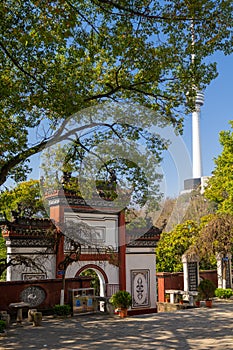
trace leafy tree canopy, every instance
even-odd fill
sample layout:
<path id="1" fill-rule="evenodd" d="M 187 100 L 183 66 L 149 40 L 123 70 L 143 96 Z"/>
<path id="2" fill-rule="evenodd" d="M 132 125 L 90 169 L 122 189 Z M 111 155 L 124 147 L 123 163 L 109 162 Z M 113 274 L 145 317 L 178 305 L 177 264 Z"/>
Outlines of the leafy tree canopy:
<path id="1" fill-rule="evenodd" d="M 165 232 L 161 234 L 160 240 L 156 249 L 156 267 L 157 271 L 163 272 L 176 272 L 183 271 L 182 256 L 186 251 L 194 242 L 198 234 L 199 229 L 195 222 L 189 220 L 180 225 L 175 226 L 171 232 Z"/>
<path id="2" fill-rule="evenodd" d="M 19 183 L 15 188 L 10 190 L 6 190 L 0 194 L 0 212 L 5 214 L 6 218 L 11 221 L 12 215 L 16 214 L 25 217 L 47 217 L 46 211 L 44 207 L 44 204 L 41 198 L 39 180 L 30 180 L 25 182 Z"/>
<path id="3" fill-rule="evenodd" d="M 211 250 L 210 247 L 213 241 L 213 237 L 205 236 L 205 230 L 211 220 L 215 216 L 213 214 L 202 217 L 199 226 L 196 222 L 189 220 L 175 226 L 172 231 L 162 233 L 160 240 L 156 249 L 156 265 L 157 271 L 163 272 L 179 272 L 183 271 L 182 255 L 185 253 L 193 254 L 199 257 L 200 265 L 200 269 L 206 270 L 216 268 L 216 258 L 215 251 Z M 207 252 L 207 245 L 208 247 L 208 255 Z"/>
<path id="4" fill-rule="evenodd" d="M 233 173 L 232 169 L 233 165 L 233 134 L 232 130 L 220 132 L 220 143 L 223 148 L 221 153 L 215 160 L 215 168 L 212 176 L 208 181 L 208 185 L 204 193 L 206 197 L 217 204 L 217 208 L 219 212 L 233 214 Z M 233 120 L 230 123 L 233 128 Z"/>
<path id="5" fill-rule="evenodd" d="M 58 140 L 62 142 L 48 144 L 48 148 L 43 153 L 41 166 L 43 173 L 43 183 L 44 191 L 66 187 L 71 190 L 76 190 L 83 198 L 88 199 L 98 192 L 102 197 L 114 199 L 124 209 L 130 202 L 142 206 L 150 200 L 150 205 L 154 207 L 159 199 L 159 183 L 162 177 L 157 167 L 162 158 L 162 151 L 168 147 L 169 142 L 162 137 L 157 130 L 149 130 L 153 125 L 153 121 L 156 115 L 149 110 L 136 105 L 111 103 L 102 105 L 101 108 L 90 108 L 81 112 L 82 120 L 88 123 L 88 131 L 83 132 L 83 127 L 81 123 L 79 113 L 71 117 Z M 162 118 L 157 118 L 157 121 L 163 123 Z M 96 120 L 92 122 L 93 115 Z"/>
<path id="6" fill-rule="evenodd" d="M 195 244 L 199 253 L 201 257 L 210 257 L 217 254 L 221 254 L 224 256 L 231 252 L 233 247 L 233 215 L 226 213 L 216 213 L 203 218 L 203 220 L 199 236 Z"/>
<path id="7" fill-rule="evenodd" d="M 68 117 L 87 107 L 93 106 L 107 100 L 134 102 L 150 108 L 163 117 L 165 123 L 170 123 L 180 129 L 182 124 L 181 111 L 188 112 L 193 106 L 192 96 L 196 93 L 191 87 L 202 89 L 216 76 L 216 64 L 204 64 L 204 58 L 221 49 L 226 54 L 232 53 L 232 0 L 227 0 L 218 2 L 209 0 L 191 1 L 182 0 L 176 1 L 161 1 L 63 0 L 32 0 L 28 1 L 4 0 L 0 3 L 1 25 L 0 53 L 1 71 L 1 86 L 0 119 L 2 131 L 0 138 L 1 151 L 0 172 L 0 184 L 4 183 L 10 176 L 17 181 L 24 180 L 28 170 L 27 158 L 42 150 L 45 144 L 61 132 L 55 132 Z M 195 42 L 195 60 L 191 60 L 191 54 L 194 54 L 194 40 Z M 186 105 L 187 91 L 190 98 Z"/>

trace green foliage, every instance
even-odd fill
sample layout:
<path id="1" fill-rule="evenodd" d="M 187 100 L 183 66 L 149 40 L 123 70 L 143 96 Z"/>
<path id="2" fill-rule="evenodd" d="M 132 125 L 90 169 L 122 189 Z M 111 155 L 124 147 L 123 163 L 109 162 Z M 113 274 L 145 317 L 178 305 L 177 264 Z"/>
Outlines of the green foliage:
<path id="1" fill-rule="evenodd" d="M 206 256 L 200 256 L 200 261 L 199 266 L 200 270 L 216 270 L 217 268 L 217 263 L 216 256 L 213 254 Z"/>
<path id="2" fill-rule="evenodd" d="M 90 287 L 94 288 L 95 291 L 95 295 L 100 295 L 100 281 L 98 276 L 96 272 L 92 269 L 88 269 L 84 271 L 79 275 L 82 276 L 88 276 L 92 277 L 91 284 L 90 282 Z"/>
<path id="3" fill-rule="evenodd" d="M 6 190 L 0 193 L 0 212 L 5 214 L 8 220 L 12 219 L 11 211 L 17 211 L 20 216 L 29 217 L 47 217 L 47 213 L 45 209 L 44 204 L 41 197 L 40 190 L 40 185 L 38 180 L 30 180 L 18 184 L 16 187 L 10 190 Z"/>
<path id="4" fill-rule="evenodd" d="M 205 279 L 201 281 L 198 287 L 198 291 L 200 295 L 201 300 L 209 300 L 214 297 L 215 293 L 216 286 L 215 285 L 211 280 Z"/>
<path id="5" fill-rule="evenodd" d="M 195 241 L 198 235 L 199 229 L 195 222 L 191 221 L 187 221 L 182 224 L 176 225 L 171 232 L 165 232 L 161 234 L 160 240 L 156 249 L 156 267 L 157 271 L 166 272 L 178 272 L 183 270 L 182 256 L 185 252 Z"/>
<path id="6" fill-rule="evenodd" d="M 3 265 L 6 260 L 7 254 L 7 252 L 5 240 L 2 236 L 2 232 L 0 228 L 0 266 L 2 261 Z M 0 281 L 5 281 L 6 279 L 6 269 L 1 275 L 1 267 L 0 270 Z"/>
<path id="7" fill-rule="evenodd" d="M 232 12 L 232 0 L 218 2 L 211 0 L 203 0 L 198 2 L 176 1 L 153 1 L 149 3 L 144 1 L 103 1 L 81 0 L 67 1 L 61 0 L 31 1 L 2 0 L 0 6 L 2 34 L 0 57 L 1 65 L 1 86 L 0 117 L 1 127 L 4 132 L 0 134 L 1 155 L 0 166 L 0 184 L 4 183 L 9 176 L 18 181 L 24 181 L 29 170 L 27 160 L 32 155 L 41 151 L 47 141 L 53 139 L 56 126 L 60 126 L 65 119 L 84 108 L 92 106 L 108 99 L 131 102 L 148 107 L 164 117 L 163 124 L 169 123 L 181 130 L 182 126 L 181 110 L 188 112 L 193 106 L 194 87 L 203 88 L 216 76 L 216 67 L 214 63 L 206 64 L 204 58 L 221 49 L 226 55 L 232 52 L 231 38 Z M 192 19 L 195 32 L 195 62 L 190 57 L 193 52 L 193 46 L 191 41 L 190 24 Z M 187 91 L 189 98 L 187 104 Z"/>
<path id="8" fill-rule="evenodd" d="M 7 257 L 6 256 L 6 249 L 5 240 L 2 236 L 2 232 L 0 228 L 0 259 L 3 258 Z"/>
<path id="9" fill-rule="evenodd" d="M 229 299 L 233 294 L 233 293 L 232 289 L 229 288 L 225 289 L 221 288 L 217 288 L 215 291 L 215 296 L 222 299 Z"/>
<path id="10" fill-rule="evenodd" d="M 215 160 L 215 168 L 213 172 L 213 176 L 208 180 L 208 186 L 205 191 L 204 195 L 216 204 L 219 212 L 233 214 L 233 178 L 232 174 L 233 152 L 233 134 L 232 130 L 220 132 L 220 143 L 222 147 L 222 152 Z M 231 127 L 233 127 L 233 121 L 230 121 Z"/>
<path id="11" fill-rule="evenodd" d="M 71 309 L 70 305 L 55 305 L 53 308 L 54 314 L 58 316 L 66 316 L 70 315 L 71 311 Z"/>
<path id="12" fill-rule="evenodd" d="M 43 163 L 42 161 L 44 191 L 49 191 L 63 187 L 70 191 L 74 191 L 85 199 L 89 199 L 98 194 L 104 199 L 109 200 L 114 200 L 114 204 L 124 207 L 128 206 L 130 202 L 141 207 L 145 205 L 155 207 L 161 196 L 159 192 L 159 183 L 162 177 L 157 170 L 157 166 L 160 162 L 162 158 L 162 150 L 166 149 L 168 142 L 155 133 L 148 130 L 149 126 L 153 126 L 155 116 L 146 109 L 124 104 L 118 105 L 112 104 L 102 106 L 100 110 L 96 108 L 88 112 L 95 116 L 95 121 L 94 128 L 91 127 L 91 121 L 88 134 L 85 133 L 77 138 L 76 134 L 72 136 L 76 139 L 71 142 L 68 137 L 67 144 L 62 147 L 58 144 L 54 145 L 43 153 Z M 152 139 L 156 140 L 156 148 L 153 143 L 145 149 L 145 142 Z M 107 125 L 103 117 L 111 112 L 112 121 L 108 121 Z M 65 184 L 62 184 L 63 178 L 63 173 L 71 174 Z M 141 131 L 135 135 L 135 131 L 139 124 Z M 134 124 L 136 117 L 138 121 L 137 126 L 132 126 L 132 120 Z M 102 126 L 97 134 L 96 129 L 98 124 Z M 115 181 L 112 180 L 114 171 Z"/>
<path id="13" fill-rule="evenodd" d="M 0 320 L 0 333 L 3 333 L 6 328 L 6 321 L 2 320 Z"/>
<path id="14" fill-rule="evenodd" d="M 115 308 L 128 308 L 130 307 L 132 302 L 132 298 L 130 293 L 124 290 L 121 290 L 112 295 L 110 299 L 110 303 L 112 303 Z"/>

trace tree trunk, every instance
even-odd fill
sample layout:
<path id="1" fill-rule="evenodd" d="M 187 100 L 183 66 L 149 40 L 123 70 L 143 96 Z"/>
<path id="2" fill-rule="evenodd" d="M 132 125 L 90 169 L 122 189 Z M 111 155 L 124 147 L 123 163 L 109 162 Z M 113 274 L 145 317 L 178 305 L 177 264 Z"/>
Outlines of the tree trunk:
<path id="1" fill-rule="evenodd" d="M 225 289 L 226 289 L 226 278 L 227 266 L 227 262 L 224 258 L 223 263 L 223 274 L 222 279 L 223 277 L 222 282 L 222 288 Z"/>
<path id="2" fill-rule="evenodd" d="M 65 270 L 64 273 L 62 276 L 62 287 L 60 297 L 60 305 L 64 305 L 64 300 L 65 286 Z"/>

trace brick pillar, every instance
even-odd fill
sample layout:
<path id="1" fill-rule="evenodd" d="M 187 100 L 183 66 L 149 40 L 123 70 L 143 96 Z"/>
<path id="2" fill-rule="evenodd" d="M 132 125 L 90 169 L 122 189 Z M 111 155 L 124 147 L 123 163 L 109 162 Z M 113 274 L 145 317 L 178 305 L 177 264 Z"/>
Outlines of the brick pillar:
<path id="1" fill-rule="evenodd" d="M 121 290 L 125 290 L 126 288 L 126 241 L 125 222 L 125 212 L 123 211 L 122 210 L 119 214 L 118 232 L 119 244 L 119 289 Z"/>
<path id="2" fill-rule="evenodd" d="M 162 273 L 157 272 L 156 277 L 157 275 L 158 287 L 158 302 L 165 302 L 165 278 L 164 273 L 160 272 Z"/>
<path id="3" fill-rule="evenodd" d="M 60 205 L 56 205 L 58 206 L 51 206 L 50 209 L 50 218 L 55 222 L 57 227 L 59 227 L 64 221 L 64 207 Z M 56 277 L 58 278 L 62 278 L 62 274 L 58 274 L 58 266 L 60 262 L 64 260 L 64 237 L 60 237 L 59 242 L 57 249 L 56 260 Z"/>

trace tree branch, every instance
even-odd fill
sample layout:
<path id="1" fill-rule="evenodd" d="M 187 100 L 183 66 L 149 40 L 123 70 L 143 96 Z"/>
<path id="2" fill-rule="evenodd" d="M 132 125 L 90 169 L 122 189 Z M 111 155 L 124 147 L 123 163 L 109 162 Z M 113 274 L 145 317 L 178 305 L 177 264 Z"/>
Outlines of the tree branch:
<path id="1" fill-rule="evenodd" d="M 111 86 L 110 85 L 111 90 L 105 93 L 99 94 L 88 97 L 84 99 L 85 102 L 99 99 L 107 97 L 105 98 L 111 98 L 111 94 L 112 95 L 121 89 L 121 86 L 116 86 L 115 88 Z"/>
<path id="2" fill-rule="evenodd" d="M 74 5 L 69 2 L 71 1 L 66 0 L 67 4 L 76 12 L 77 12 L 80 17 L 88 24 L 89 24 L 94 31 L 99 35 L 100 35 L 100 33 L 92 23 L 77 9 Z"/>
<path id="3" fill-rule="evenodd" d="M 34 80 L 43 90 L 48 91 L 44 85 L 42 85 L 40 81 L 30 73 L 25 70 L 17 61 L 11 54 L 8 50 L 3 44 L 4 43 L 0 42 L 0 47 L 1 47 L 3 51 L 8 57 L 17 68 L 23 73 L 27 76 Z"/>
<path id="4" fill-rule="evenodd" d="M 2 274 L 8 267 L 13 266 L 25 265 L 27 267 L 33 267 L 40 271 L 41 272 L 46 272 L 42 269 L 40 267 L 35 261 L 36 260 L 23 256 L 18 255 L 12 258 L 10 258 L 7 262 L 7 258 L 4 258 L 0 259 L 0 277 Z"/>
<path id="5" fill-rule="evenodd" d="M 137 15 L 135 16 L 143 17 L 149 19 L 157 20 L 162 21 L 168 21 L 172 20 L 179 21 L 188 21 L 192 20 L 195 21 L 199 21 L 201 20 L 196 18 L 184 16 L 173 16 L 175 17 L 168 16 L 150 15 L 148 11 L 145 11 L 144 13 L 137 10 L 131 9 L 132 8 L 127 8 L 114 1 L 110 0 L 98 0 L 94 1 L 94 0 L 93 1 L 98 7 L 98 3 L 100 3 L 110 5 L 115 7 L 116 9 L 128 12 L 130 14 Z"/>
<path id="6" fill-rule="evenodd" d="M 110 127 L 110 125 L 106 123 L 99 123 L 93 122 L 87 125 L 81 126 L 66 132 L 62 134 L 65 129 L 65 128 L 67 121 L 65 120 L 62 124 L 58 130 L 52 137 L 42 140 L 40 143 L 33 146 L 21 152 L 9 160 L 5 162 L 5 164 L 1 167 L 0 172 L 0 185 L 1 185 L 6 181 L 7 177 L 10 172 L 10 170 L 24 161 L 34 154 L 38 153 L 47 147 L 48 145 L 51 146 L 57 143 L 65 140 L 76 133 L 86 129 L 90 129 L 94 127 L 102 126 L 106 126 Z"/>

